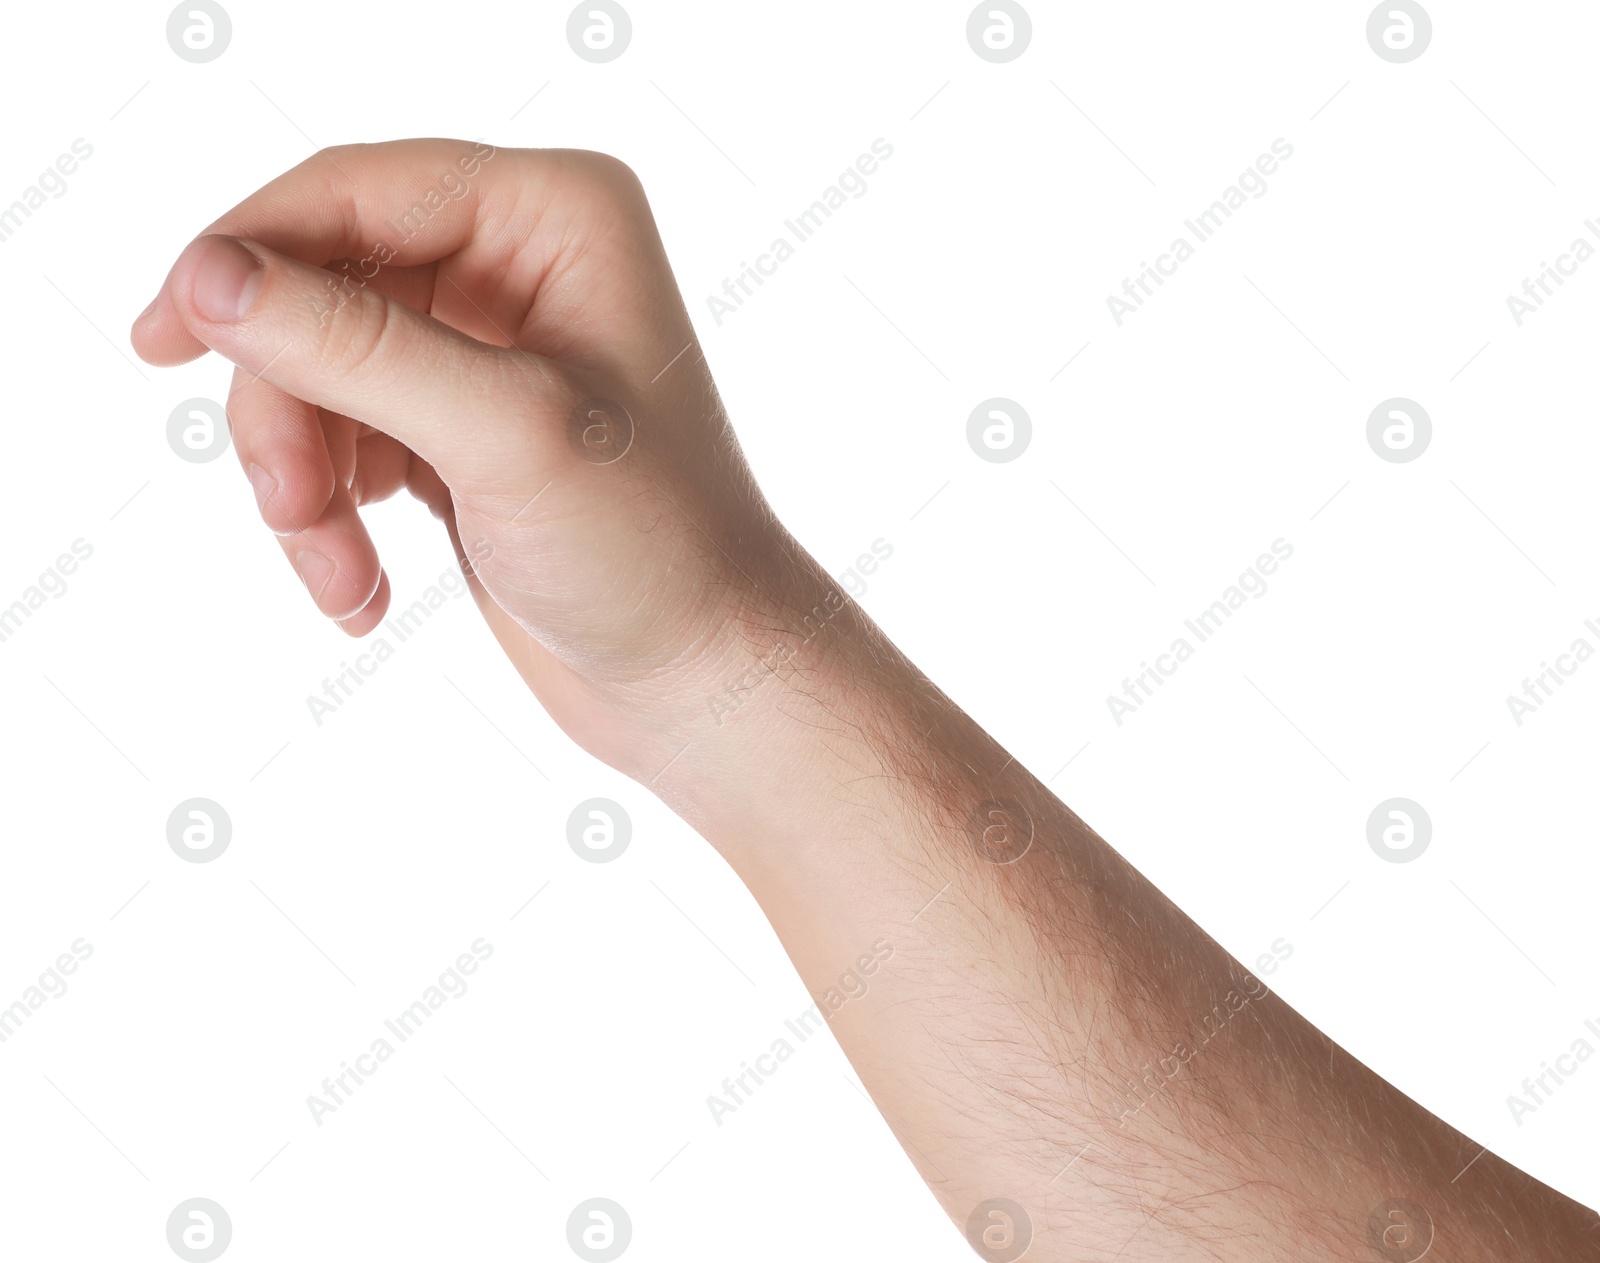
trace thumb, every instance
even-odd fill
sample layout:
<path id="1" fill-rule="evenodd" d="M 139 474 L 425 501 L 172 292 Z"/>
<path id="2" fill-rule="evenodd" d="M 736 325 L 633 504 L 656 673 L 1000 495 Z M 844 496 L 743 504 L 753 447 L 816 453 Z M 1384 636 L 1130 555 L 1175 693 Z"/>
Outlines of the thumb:
<path id="1" fill-rule="evenodd" d="M 366 285 L 341 284 L 330 272 L 237 237 L 210 234 L 191 243 L 175 263 L 168 289 L 179 318 L 196 338 L 234 363 L 298 399 L 362 421 L 394 437 L 435 467 L 446 482 L 491 477 L 499 483 L 548 468 L 546 437 L 553 427 L 536 423 L 542 411 L 558 417 L 567 405 L 552 363 L 520 350 L 486 344 Z"/>

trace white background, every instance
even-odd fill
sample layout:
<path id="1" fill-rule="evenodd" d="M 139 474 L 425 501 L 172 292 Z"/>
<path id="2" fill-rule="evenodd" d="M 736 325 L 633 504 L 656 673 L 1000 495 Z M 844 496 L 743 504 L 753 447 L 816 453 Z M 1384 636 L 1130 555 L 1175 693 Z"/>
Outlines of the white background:
<path id="1" fill-rule="evenodd" d="M 233 43 L 214 63 L 189 65 L 166 46 L 167 7 L 140 3 L 8 11 L 2 207 L 81 136 L 94 154 L 0 249 L 9 391 L 0 605 L 10 604 L 80 536 L 94 554 L 0 649 L 10 819 L 0 878 L 0 1006 L 82 937 L 94 955 L 0 1050 L 7 1237 L 20 1258 L 167 1260 L 166 1214 L 194 1195 L 227 1207 L 236 1258 L 566 1258 L 565 1217 L 585 1197 L 612 1197 L 633 1219 L 632 1259 L 970 1258 L 827 1036 L 810 1042 L 719 1128 L 704 1101 L 811 1002 L 755 905 L 713 851 L 646 793 L 570 746 L 523 688 L 466 599 L 451 602 L 320 727 L 305 703 L 358 647 L 316 615 L 259 518 L 235 458 L 186 464 L 166 445 L 167 414 L 190 396 L 226 397 L 229 367 L 213 357 L 164 371 L 134 361 L 125 332 L 194 232 L 322 144 L 432 135 L 611 150 L 640 172 L 720 387 L 765 490 L 800 540 L 837 572 L 880 537 L 894 548 L 861 601 L 926 672 L 1247 964 L 1282 937 L 1294 953 L 1266 982 L 1361 1059 L 1469 1135 L 1581 1201 L 1599 1200 L 1600 1065 L 1590 1062 L 1518 1126 L 1505 1099 L 1598 1020 L 1592 775 L 1600 665 L 1587 665 L 1520 727 L 1504 701 L 1600 616 L 1593 566 L 1593 353 L 1600 261 L 1588 263 L 1519 328 L 1504 301 L 1600 215 L 1593 5 L 1437 4 L 1428 52 L 1396 66 L 1367 47 L 1365 4 L 1033 5 L 1033 44 L 1011 64 L 985 63 L 965 43 L 967 4 L 634 4 L 632 46 L 606 66 L 571 53 L 564 5 L 349 6 L 232 3 Z M 480 936 L 495 953 L 421 1033 L 318 1127 L 305 1101 Z M 1142 709 L 1118 726 L 1105 701 L 1280 536 L 1294 556 Z M 704 301 L 881 136 L 894 155 L 741 309 L 718 324 Z M 1105 301 L 1281 136 L 1293 158 L 1119 328 Z M 396 500 L 370 512 L 399 607 L 452 567 L 448 539 L 420 506 Z M 586 864 L 565 843 L 567 813 L 593 795 L 625 804 L 635 836 L 618 862 Z M 1020 460 L 991 465 L 966 446 L 967 413 L 992 395 L 1022 403 L 1035 432 Z M 234 838 L 218 862 L 188 865 L 166 845 L 167 814 L 194 795 L 225 806 Z M 1366 444 L 1367 413 L 1394 395 L 1427 408 L 1434 440 L 1414 463 L 1385 463 Z M 1366 843 L 1368 812 L 1394 795 L 1426 807 L 1434 839 L 1420 860 L 1386 864 Z"/>

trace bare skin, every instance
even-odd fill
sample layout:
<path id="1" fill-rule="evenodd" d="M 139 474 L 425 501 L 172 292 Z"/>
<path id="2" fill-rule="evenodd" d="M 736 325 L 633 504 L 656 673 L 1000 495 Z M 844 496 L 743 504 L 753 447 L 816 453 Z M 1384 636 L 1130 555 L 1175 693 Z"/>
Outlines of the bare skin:
<path id="1" fill-rule="evenodd" d="M 483 617 L 531 690 L 574 741 L 658 794 L 720 851 L 754 894 L 906 1152 L 982 1257 L 1058 1260 L 1529 1260 L 1600 1260 L 1597 1215 L 1488 1153 L 1378 1078 L 1268 991 L 925 679 L 775 519 L 744 461 L 696 339 L 641 188 L 627 167 L 605 155 L 418 140 L 324 150 L 214 221 L 179 257 L 132 337 L 147 362 L 172 366 L 214 349 L 237 366 L 228 409 L 241 464 L 268 472 L 257 499 L 321 612 L 358 637 L 382 621 L 391 593 L 358 508 L 407 488 L 445 522 Z M 841 983 L 850 973 L 875 975 L 864 995 Z"/>

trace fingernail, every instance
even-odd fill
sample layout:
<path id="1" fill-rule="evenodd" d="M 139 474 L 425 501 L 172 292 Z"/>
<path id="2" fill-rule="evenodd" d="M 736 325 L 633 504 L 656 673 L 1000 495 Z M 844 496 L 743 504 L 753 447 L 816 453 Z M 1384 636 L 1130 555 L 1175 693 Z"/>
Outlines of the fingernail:
<path id="1" fill-rule="evenodd" d="M 253 462 L 249 464 L 247 472 L 257 500 L 259 509 L 264 517 L 268 502 L 277 491 L 277 480 L 258 464 Z"/>
<path id="2" fill-rule="evenodd" d="M 151 314 L 159 300 L 160 296 L 158 292 L 157 297 L 152 300 L 136 319 L 136 323 L 143 320 Z"/>
<path id="3" fill-rule="evenodd" d="M 325 556 L 313 551 L 301 553 L 296 562 L 296 566 L 304 584 L 313 597 L 319 597 L 334 571 L 332 564 Z"/>
<path id="4" fill-rule="evenodd" d="M 205 318 L 218 322 L 230 322 L 240 319 L 249 308 L 260 286 L 264 272 L 257 258 L 232 238 L 217 236 L 209 240 L 199 260 L 192 290 L 194 305 Z"/>

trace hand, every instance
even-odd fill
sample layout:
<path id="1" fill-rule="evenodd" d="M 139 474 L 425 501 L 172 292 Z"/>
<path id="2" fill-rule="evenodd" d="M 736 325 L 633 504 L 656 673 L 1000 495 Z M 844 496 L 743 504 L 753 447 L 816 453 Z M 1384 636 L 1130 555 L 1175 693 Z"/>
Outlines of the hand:
<path id="1" fill-rule="evenodd" d="M 391 592 L 358 508 L 407 488 L 445 521 L 480 608 L 507 654 L 552 716 L 582 745 L 626 771 L 657 768 L 671 753 L 672 731 L 703 722 L 734 620 L 761 572 L 790 547 L 755 485 L 720 404 L 638 180 L 624 164 L 601 153 L 506 149 L 435 139 L 330 148 L 271 182 L 216 221 L 183 251 L 132 332 L 135 349 L 150 364 L 177 365 L 212 348 L 237 365 L 227 407 L 235 447 L 256 488 L 262 511 L 322 612 L 359 637 L 383 619 Z"/>
<path id="2" fill-rule="evenodd" d="M 650 786 L 716 845 L 760 903 L 870 1092 L 947 1211 L 977 1245 L 998 1214 L 1036 1259 L 1347 1258 L 1374 1255 L 1373 1211 L 1399 1199 L 1432 1217 L 1442 1259 L 1518 1258 L 1597 1259 L 1592 1213 L 1492 1156 L 1384 1082 L 1249 977 L 1237 963 L 899 654 L 771 517 L 727 425 L 637 181 L 614 159 L 568 151 L 504 151 L 434 139 L 327 150 L 250 197 L 183 252 L 133 339 L 150 363 L 178 363 L 212 347 L 240 366 L 229 402 L 236 446 L 247 469 L 266 470 L 261 509 L 324 611 L 359 636 L 380 620 L 390 597 L 358 507 L 407 486 L 446 520 L 478 601 L 501 643 L 551 714 L 584 746 Z M 725 729 L 707 716 L 731 675 L 755 698 Z M 1178 1060 L 1200 1015 L 1220 1015 L 1227 1035 Z M 719 1108 L 742 1106 L 743 1074 Z"/>

